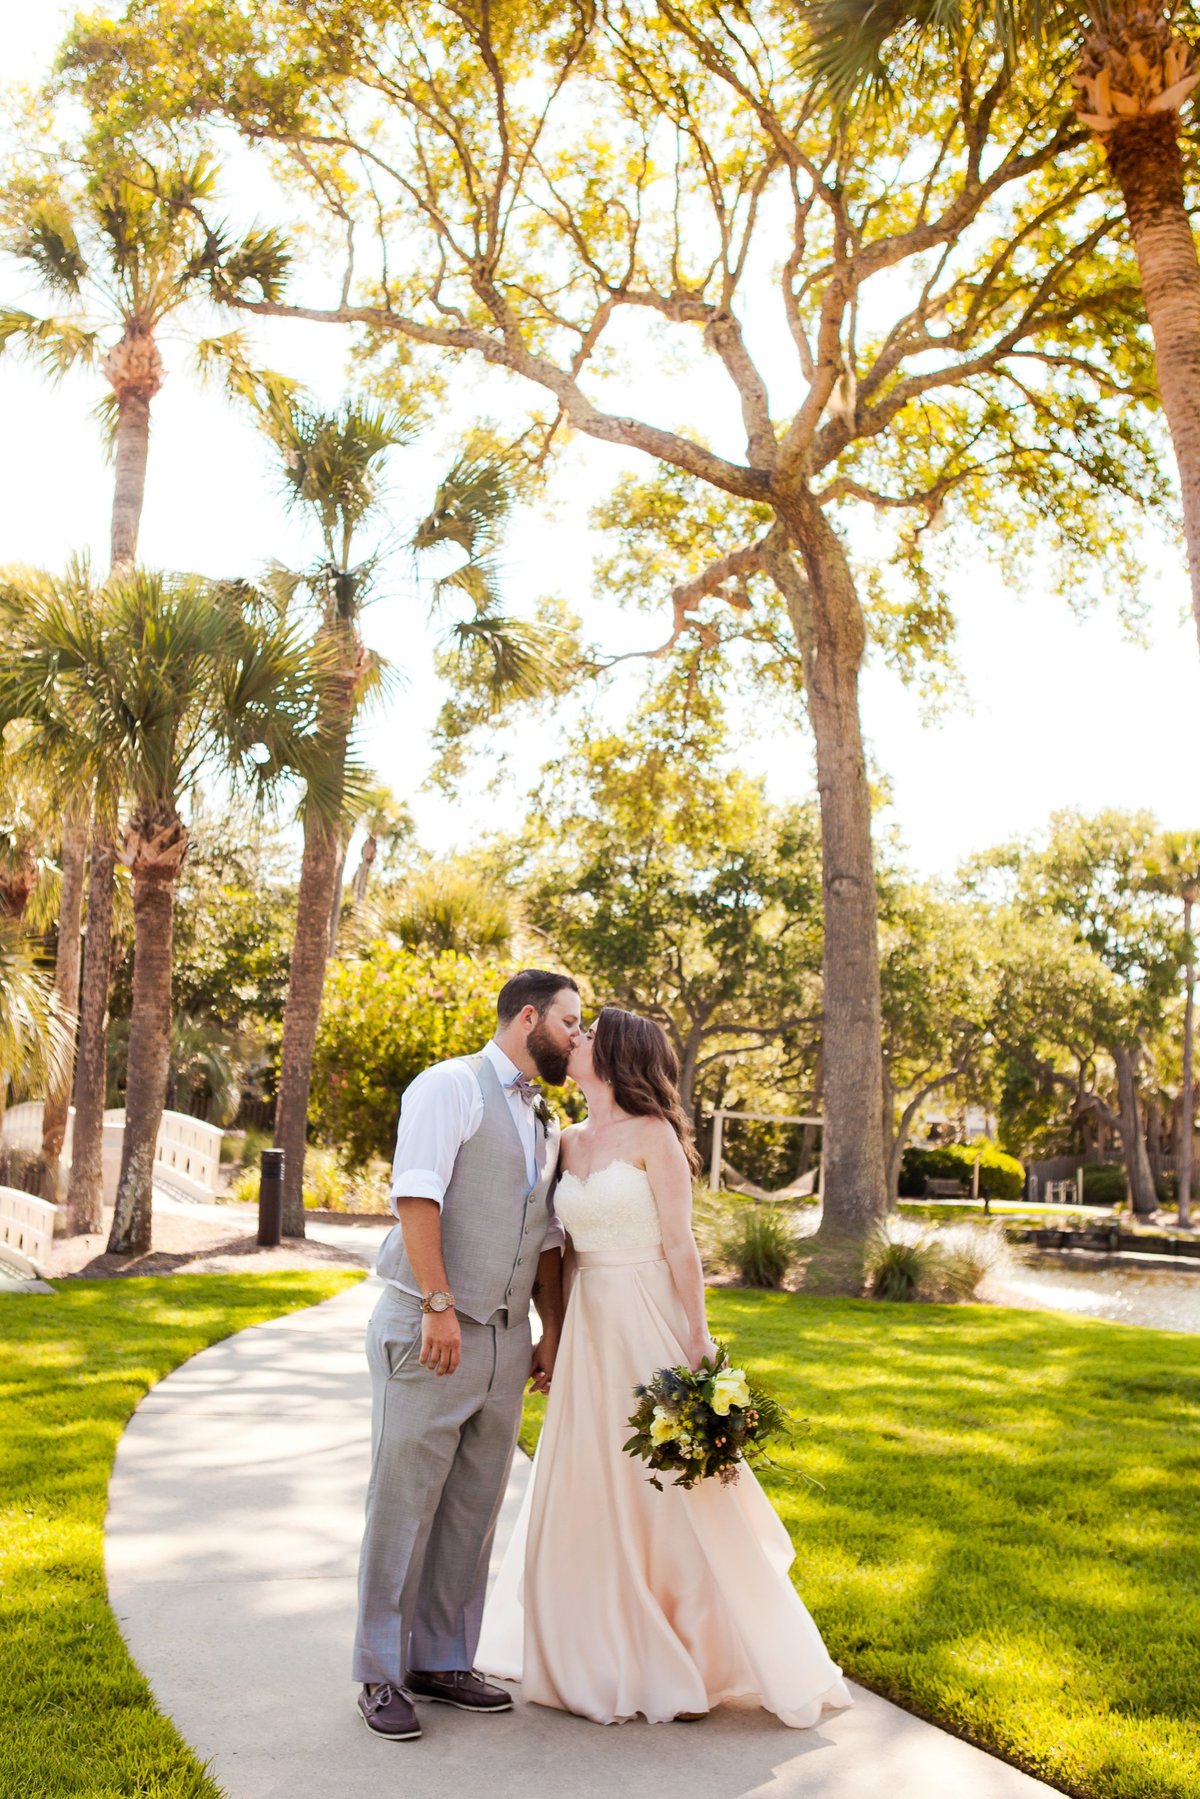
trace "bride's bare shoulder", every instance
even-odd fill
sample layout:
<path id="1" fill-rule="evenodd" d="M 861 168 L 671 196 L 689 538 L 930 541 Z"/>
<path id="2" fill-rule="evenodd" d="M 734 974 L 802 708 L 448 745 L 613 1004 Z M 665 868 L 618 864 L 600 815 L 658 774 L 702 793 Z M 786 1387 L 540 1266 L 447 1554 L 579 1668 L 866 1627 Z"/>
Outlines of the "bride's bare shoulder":
<path id="1" fill-rule="evenodd" d="M 676 1153 L 682 1153 L 677 1135 L 669 1120 L 662 1118 L 644 1118 L 638 1120 L 638 1128 L 635 1140 L 638 1152 L 642 1159 L 672 1157 Z"/>

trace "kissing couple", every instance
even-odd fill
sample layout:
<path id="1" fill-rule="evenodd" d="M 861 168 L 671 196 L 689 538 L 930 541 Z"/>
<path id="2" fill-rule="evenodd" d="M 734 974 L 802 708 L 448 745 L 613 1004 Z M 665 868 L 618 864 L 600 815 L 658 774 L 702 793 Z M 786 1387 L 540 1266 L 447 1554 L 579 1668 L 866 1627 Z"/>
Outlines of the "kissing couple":
<path id="1" fill-rule="evenodd" d="M 485 1674 L 521 1683 L 525 1699 L 599 1722 L 697 1720 L 728 1697 L 755 1696 L 786 1725 L 806 1727 L 851 1698 L 789 1576 L 793 1544 L 749 1467 L 735 1483 L 656 1490 L 624 1449 L 634 1388 L 665 1366 L 697 1366 L 716 1351 L 706 1323 L 703 1269 L 690 1224 L 696 1151 L 678 1092 L 678 1060 L 658 1023 L 609 1005 L 584 1029 L 578 985 L 566 974 L 532 969 L 515 974 L 498 993 L 496 1034 L 478 1053 L 429 1066 L 403 1092 L 390 1197 L 397 1219 L 377 1262 L 384 1288 L 366 1332 L 373 1396 L 372 1445 L 353 1670 L 365 1725 L 381 1739 L 414 1740 L 422 1731 L 413 1700 L 439 1701 L 476 1714 L 510 1712 L 513 1695 Z M 549 1399 L 527 1497 L 490 1600 L 485 1601 L 493 1535 L 515 1448 L 526 1382 Z M 534 1078 L 558 1088 L 569 1078 L 585 1095 L 587 1119 L 562 1131 Z M 540 1340 L 531 1343 L 530 1303 L 540 1318 Z"/>

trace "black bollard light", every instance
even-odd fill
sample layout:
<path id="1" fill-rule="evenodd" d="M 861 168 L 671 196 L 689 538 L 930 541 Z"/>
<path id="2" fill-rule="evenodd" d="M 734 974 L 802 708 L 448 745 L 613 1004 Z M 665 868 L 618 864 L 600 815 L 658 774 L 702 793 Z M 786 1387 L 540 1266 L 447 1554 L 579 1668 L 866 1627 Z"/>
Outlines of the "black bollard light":
<path id="1" fill-rule="evenodd" d="M 284 1152 L 276 1147 L 261 1150 L 260 1167 L 259 1216 L 257 1242 L 262 1247 L 275 1247 L 280 1245 L 281 1233 L 284 1161 Z"/>

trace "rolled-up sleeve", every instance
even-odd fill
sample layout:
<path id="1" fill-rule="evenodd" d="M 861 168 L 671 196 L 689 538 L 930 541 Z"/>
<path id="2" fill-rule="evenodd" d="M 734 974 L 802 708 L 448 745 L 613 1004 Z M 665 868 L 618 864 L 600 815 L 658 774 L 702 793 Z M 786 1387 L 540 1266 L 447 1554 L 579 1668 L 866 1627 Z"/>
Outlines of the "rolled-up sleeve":
<path id="1" fill-rule="evenodd" d="M 398 1215 L 397 1201 L 402 1198 L 428 1198 L 441 1206 L 459 1150 L 478 1124 L 472 1095 L 478 1089 L 469 1071 L 449 1062 L 427 1068 L 409 1085 L 402 1097 L 389 1198 L 392 1211 Z"/>
<path id="2" fill-rule="evenodd" d="M 548 1213 L 547 1227 L 542 1244 L 542 1252 L 553 1249 L 565 1249 L 566 1235 L 565 1229 L 551 1201 Z"/>

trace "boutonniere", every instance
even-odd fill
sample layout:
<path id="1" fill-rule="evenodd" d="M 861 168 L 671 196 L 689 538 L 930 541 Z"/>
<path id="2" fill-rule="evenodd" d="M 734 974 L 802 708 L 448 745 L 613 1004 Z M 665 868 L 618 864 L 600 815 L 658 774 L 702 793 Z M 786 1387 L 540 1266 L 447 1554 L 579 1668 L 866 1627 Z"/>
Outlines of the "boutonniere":
<path id="1" fill-rule="evenodd" d="M 539 1092 L 534 1101 L 534 1115 L 542 1123 L 544 1130 L 548 1132 L 555 1115 L 552 1111 L 544 1095 Z"/>

